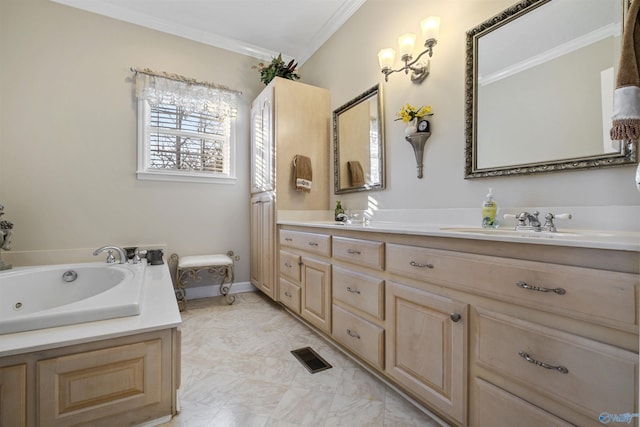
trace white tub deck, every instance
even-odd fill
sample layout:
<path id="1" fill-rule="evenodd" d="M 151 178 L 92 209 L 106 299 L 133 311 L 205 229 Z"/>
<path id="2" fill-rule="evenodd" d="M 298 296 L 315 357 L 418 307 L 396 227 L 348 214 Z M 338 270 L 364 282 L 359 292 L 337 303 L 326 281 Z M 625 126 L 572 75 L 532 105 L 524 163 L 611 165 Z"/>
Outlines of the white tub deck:
<path id="1" fill-rule="evenodd" d="M 181 325 L 181 317 L 178 309 L 171 279 L 167 264 L 162 265 L 147 266 L 143 286 L 142 310 L 139 315 L 58 327 L 0 335 L 0 357 L 8 356 L 47 349 L 100 340 L 175 327 Z"/>

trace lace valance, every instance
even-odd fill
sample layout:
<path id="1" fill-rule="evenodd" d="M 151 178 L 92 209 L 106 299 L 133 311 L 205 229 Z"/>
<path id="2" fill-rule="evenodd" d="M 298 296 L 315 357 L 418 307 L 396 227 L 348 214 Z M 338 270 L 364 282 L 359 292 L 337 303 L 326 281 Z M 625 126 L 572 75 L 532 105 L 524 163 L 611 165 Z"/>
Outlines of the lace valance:
<path id="1" fill-rule="evenodd" d="M 214 84 L 203 82 L 173 74 L 154 72 L 150 70 L 141 70 L 131 69 L 135 72 L 136 82 L 136 96 L 147 101 L 153 106 L 168 104 L 179 106 L 189 113 L 200 111 L 208 111 L 216 117 L 235 117 L 237 113 L 237 92 Z"/>

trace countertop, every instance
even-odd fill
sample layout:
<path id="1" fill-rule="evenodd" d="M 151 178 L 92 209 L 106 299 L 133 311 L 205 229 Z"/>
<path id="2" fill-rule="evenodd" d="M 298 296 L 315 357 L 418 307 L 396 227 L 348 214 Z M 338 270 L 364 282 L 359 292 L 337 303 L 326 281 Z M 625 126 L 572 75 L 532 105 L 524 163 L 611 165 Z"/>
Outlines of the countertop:
<path id="1" fill-rule="evenodd" d="M 0 335 L 0 357 L 89 342 L 97 341 L 111 338 L 176 327 L 180 325 L 182 320 L 178 308 L 168 267 L 166 264 L 146 267 L 143 291 L 142 311 L 139 315 L 44 329 Z"/>
<path id="2" fill-rule="evenodd" d="M 407 223 L 388 221 L 371 221 L 366 224 L 360 222 L 348 224 L 332 221 L 302 220 L 278 220 L 279 225 L 299 226 L 323 228 L 330 230 L 348 230 L 413 235 L 441 237 L 521 243 L 526 244 L 577 247 L 640 252 L 640 232 L 632 231 L 609 230 L 560 229 L 557 233 L 525 231 L 516 231 L 511 227 L 507 227 L 492 229 L 484 229 L 478 226 Z"/>

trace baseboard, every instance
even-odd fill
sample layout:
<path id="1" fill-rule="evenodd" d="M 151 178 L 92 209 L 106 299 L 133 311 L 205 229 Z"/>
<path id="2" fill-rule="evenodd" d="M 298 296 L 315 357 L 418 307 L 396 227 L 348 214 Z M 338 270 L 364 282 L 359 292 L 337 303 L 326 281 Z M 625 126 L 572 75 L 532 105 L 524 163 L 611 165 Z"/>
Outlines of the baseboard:
<path id="1" fill-rule="evenodd" d="M 221 295 L 219 285 L 208 285 L 210 286 L 187 287 L 185 289 L 187 293 L 187 299 L 191 300 L 203 298 L 213 297 Z M 258 290 L 249 282 L 239 282 L 237 283 L 233 283 L 229 292 L 230 294 L 234 294 L 246 292 L 252 292 Z"/>

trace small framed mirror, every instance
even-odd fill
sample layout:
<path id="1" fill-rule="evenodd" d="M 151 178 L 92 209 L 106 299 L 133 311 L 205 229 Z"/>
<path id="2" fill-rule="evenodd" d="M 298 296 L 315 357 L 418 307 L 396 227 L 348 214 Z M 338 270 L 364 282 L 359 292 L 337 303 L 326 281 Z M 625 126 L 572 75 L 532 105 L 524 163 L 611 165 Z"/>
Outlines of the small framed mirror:
<path id="1" fill-rule="evenodd" d="M 552 0 L 523 0 L 467 32 L 466 93 L 466 120 L 465 179 L 633 164 L 637 161 L 636 147 L 609 139 L 615 78 L 620 54 L 623 12 L 630 0 L 588 0 L 574 1 Z"/>
<path id="2" fill-rule="evenodd" d="M 373 190 L 385 188 L 384 155 L 384 121 L 382 87 L 378 84 L 341 106 L 333 112 L 334 164 L 334 174 L 335 194 Z"/>

